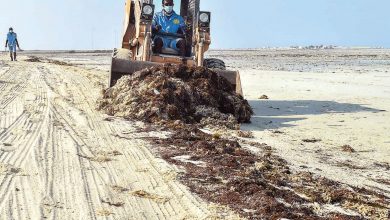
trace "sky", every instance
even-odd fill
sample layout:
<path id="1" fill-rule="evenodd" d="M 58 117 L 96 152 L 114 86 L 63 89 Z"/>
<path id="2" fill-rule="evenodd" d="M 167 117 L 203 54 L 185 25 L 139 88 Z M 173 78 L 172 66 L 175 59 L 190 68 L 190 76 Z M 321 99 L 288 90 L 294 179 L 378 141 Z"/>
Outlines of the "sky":
<path id="1" fill-rule="evenodd" d="M 227 0 L 201 0 L 201 10 L 212 12 L 212 49 L 242 48 L 279 47 L 302 45 L 324 45 L 390 47 L 390 0 L 249 0 L 245 1 Z M 124 13 L 124 0 L 4 0 L 0 0 L 2 10 L 0 16 L 0 36 L 3 36 L 4 40 L 10 26 L 14 27 L 21 45 L 22 49 L 54 50 L 59 49 L 73 50 L 86 49 L 110 49 L 119 46 Z M 155 5 L 161 5 L 161 0 L 155 0 Z M 178 6 L 180 1 L 176 0 Z"/>

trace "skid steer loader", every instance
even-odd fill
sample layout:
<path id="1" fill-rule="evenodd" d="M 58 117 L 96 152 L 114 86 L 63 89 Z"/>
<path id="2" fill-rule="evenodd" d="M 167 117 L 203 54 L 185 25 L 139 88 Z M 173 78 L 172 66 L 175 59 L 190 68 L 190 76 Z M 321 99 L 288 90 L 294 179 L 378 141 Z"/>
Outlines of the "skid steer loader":
<path id="1" fill-rule="evenodd" d="M 186 55 L 183 59 L 175 50 L 164 48 L 161 54 L 154 54 L 152 48 L 153 45 L 152 24 L 155 6 L 152 0 L 126 0 L 125 7 L 125 13 L 124 28 L 121 49 L 115 49 L 112 58 L 109 82 L 109 87 L 115 86 L 117 80 L 126 75 L 130 75 L 137 71 L 147 68 L 166 63 L 183 64 L 190 66 L 204 66 L 213 70 L 226 79 L 232 84 L 238 94 L 243 95 L 241 84 L 240 75 L 238 71 L 227 71 L 224 62 L 218 59 L 205 59 L 204 54 L 209 48 L 211 43 L 210 36 L 210 30 L 211 12 L 199 11 L 200 5 L 200 0 L 180 0 L 180 14 L 185 20 L 187 27 L 186 33 L 182 36 L 176 36 L 185 39 L 186 43 Z M 155 0 L 157 4 L 161 4 L 161 0 Z"/>

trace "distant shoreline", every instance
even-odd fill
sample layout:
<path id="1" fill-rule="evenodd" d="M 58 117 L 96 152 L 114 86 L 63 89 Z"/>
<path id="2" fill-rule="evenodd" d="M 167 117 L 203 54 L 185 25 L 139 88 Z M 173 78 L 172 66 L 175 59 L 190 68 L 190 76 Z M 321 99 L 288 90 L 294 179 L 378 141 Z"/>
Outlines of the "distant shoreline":
<path id="1" fill-rule="evenodd" d="M 25 50 L 21 53 L 45 53 L 49 52 L 54 53 L 110 53 L 114 50 Z"/>
<path id="2" fill-rule="evenodd" d="M 297 47 L 293 46 L 295 47 L 274 47 L 252 48 L 238 48 L 210 49 L 210 51 L 251 51 L 272 50 L 385 50 L 390 49 L 390 48 L 370 47 L 349 47 L 335 46 L 331 48 L 318 48 L 318 46 L 316 46 L 310 47 L 312 46 Z M 103 50 L 105 49 L 99 50 L 87 50 L 81 49 L 83 50 L 25 50 L 21 53 L 45 53 L 49 52 L 54 53 L 110 53 L 114 50 Z"/>

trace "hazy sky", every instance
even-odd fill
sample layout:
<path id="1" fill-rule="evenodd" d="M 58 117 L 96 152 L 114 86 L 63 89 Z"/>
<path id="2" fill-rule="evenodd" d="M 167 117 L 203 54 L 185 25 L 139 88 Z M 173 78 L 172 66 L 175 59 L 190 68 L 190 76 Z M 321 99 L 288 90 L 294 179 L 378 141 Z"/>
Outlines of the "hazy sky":
<path id="1" fill-rule="evenodd" d="M 326 44 L 352 46 L 377 46 L 390 47 L 390 0 L 250 0 L 246 1 L 224 0 L 202 0 L 201 8 L 212 12 L 212 48 L 250 48 L 272 46 L 309 45 Z M 124 0 L 0 0 L 2 10 L 0 16 L 0 32 L 4 41 L 9 26 L 13 26 L 18 35 L 19 40 L 23 49 L 110 49 L 119 44 L 119 40 L 122 30 Z M 156 0 L 155 4 L 161 5 L 160 0 Z"/>

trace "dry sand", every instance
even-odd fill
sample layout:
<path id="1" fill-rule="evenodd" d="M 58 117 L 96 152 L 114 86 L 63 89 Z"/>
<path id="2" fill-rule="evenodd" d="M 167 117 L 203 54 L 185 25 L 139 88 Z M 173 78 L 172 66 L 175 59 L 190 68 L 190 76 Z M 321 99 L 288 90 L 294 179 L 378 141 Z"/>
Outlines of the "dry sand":
<path id="1" fill-rule="evenodd" d="M 234 216 L 222 208 L 206 203 L 190 193 L 187 188 L 177 181 L 175 169 L 161 159 L 155 157 L 149 150 L 147 144 L 139 138 L 149 134 L 136 133 L 141 124 L 108 117 L 95 110 L 96 101 L 99 97 L 107 79 L 107 71 L 59 65 L 50 63 L 12 62 L 5 61 L 8 57 L 2 54 L 0 64 L 0 219 L 154 219 L 188 219 L 233 218 Z M 20 61 L 27 58 L 20 56 Z M 106 60 L 109 54 L 105 54 Z"/>
<path id="2" fill-rule="evenodd" d="M 48 57 L 73 64 L 75 66 L 66 66 L 50 63 L 9 62 L 6 54 L 0 55 L 0 219 L 189 219 L 236 218 L 224 208 L 211 205 L 195 196 L 176 180 L 177 170 L 152 154 L 147 143 L 140 139 L 146 135 L 165 135 L 150 133 L 137 133 L 137 128 L 144 125 L 105 116 L 95 110 L 95 104 L 107 80 L 110 53 L 35 53 L 31 55 Z M 245 96 L 254 108 L 256 114 L 252 119 L 253 124 L 243 125 L 242 129 L 253 131 L 256 141 L 270 145 L 297 170 L 306 170 L 351 185 L 370 188 L 390 196 L 390 50 L 272 50 L 229 51 L 211 51 L 208 56 L 223 58 L 231 69 L 240 69 Z M 269 100 L 258 99 L 263 95 L 267 95 Z M 342 149 L 352 149 L 357 152 L 346 152 Z M 28 58 L 21 55 L 20 60 Z"/>

